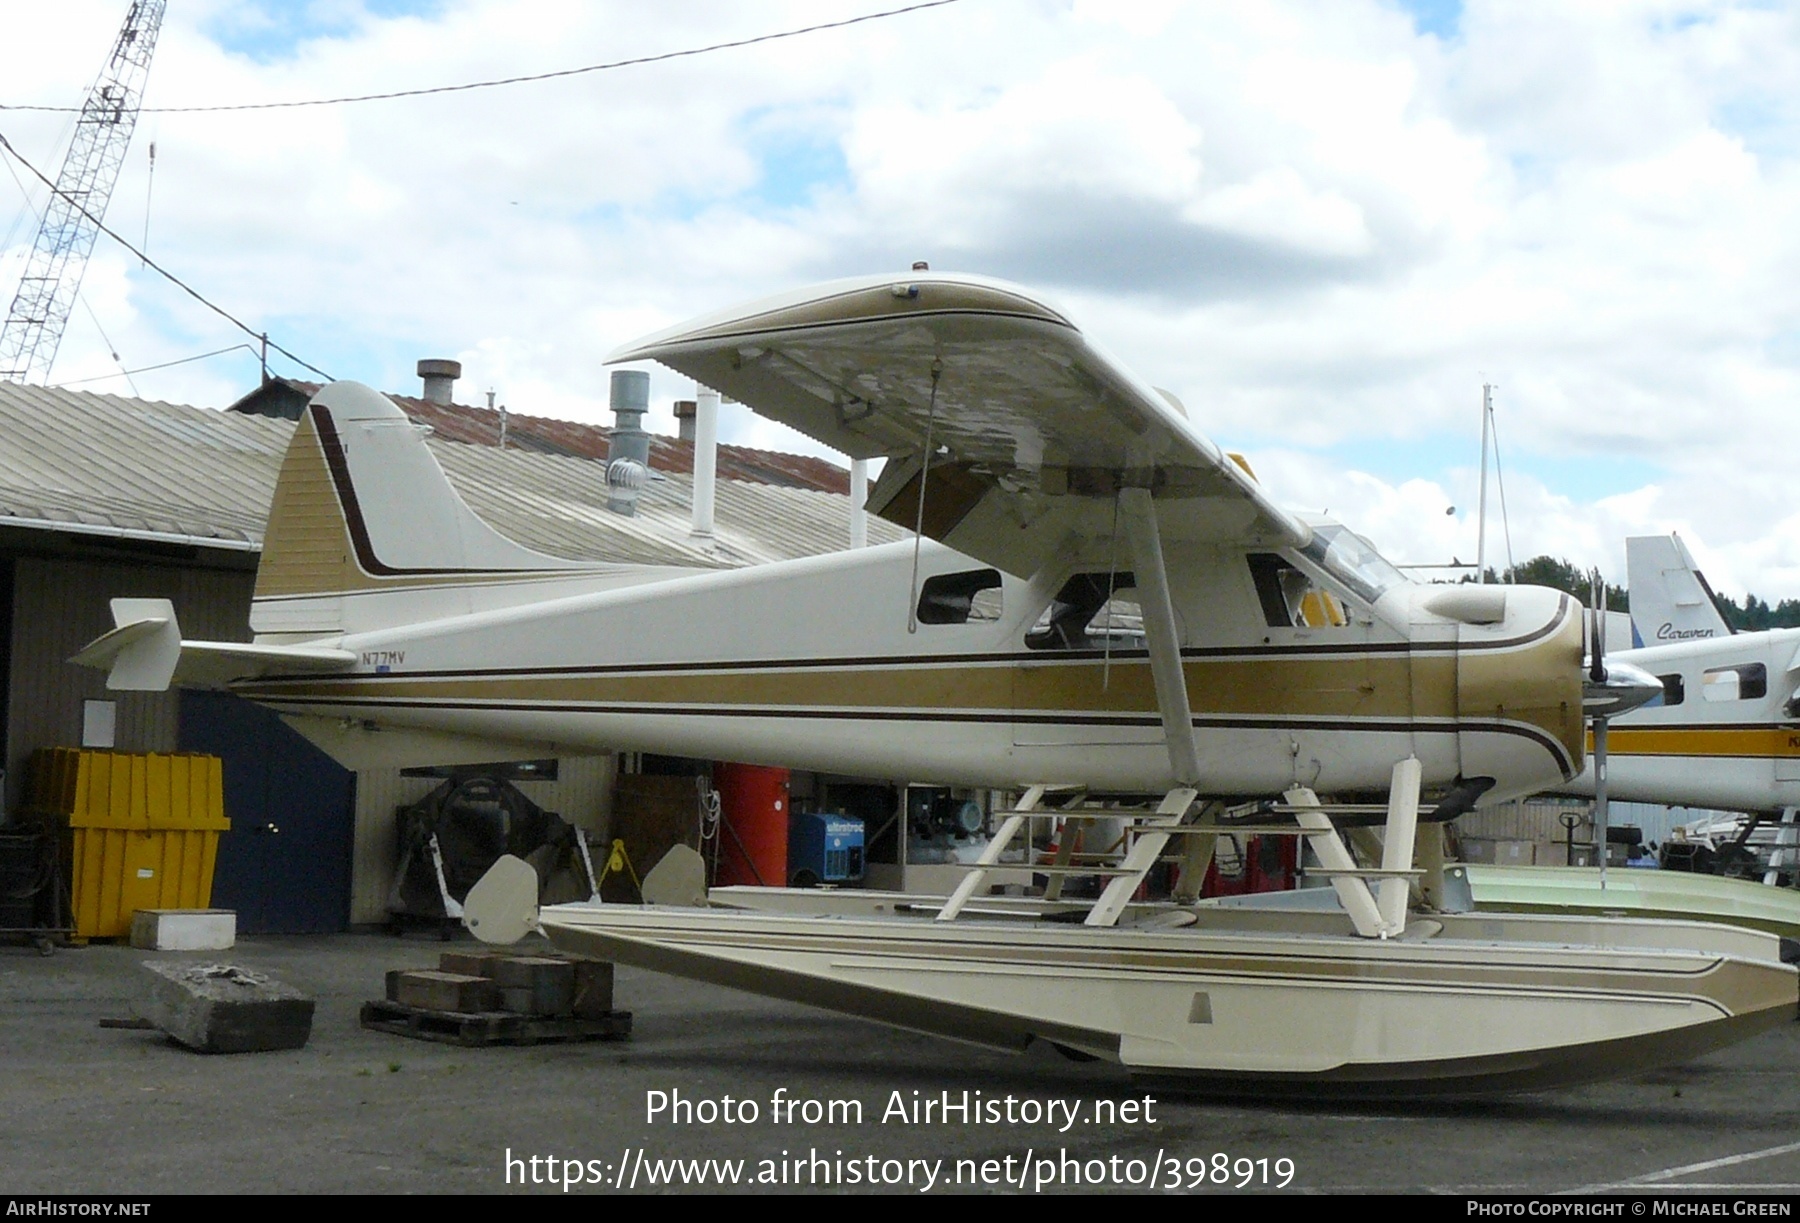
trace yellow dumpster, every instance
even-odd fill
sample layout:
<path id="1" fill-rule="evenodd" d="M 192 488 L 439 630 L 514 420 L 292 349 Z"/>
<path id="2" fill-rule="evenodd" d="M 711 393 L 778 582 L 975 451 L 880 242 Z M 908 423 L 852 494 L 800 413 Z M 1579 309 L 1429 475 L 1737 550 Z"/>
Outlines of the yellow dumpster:
<path id="1" fill-rule="evenodd" d="M 72 871 L 70 900 L 76 937 L 121 937 L 129 935 L 133 914 L 138 909 L 208 909 L 219 835 L 230 827 L 223 814 L 221 761 L 218 757 L 196 754 L 135 754 L 103 750 L 54 748 L 37 751 L 31 767 L 32 806 L 62 816 L 70 830 Z"/>

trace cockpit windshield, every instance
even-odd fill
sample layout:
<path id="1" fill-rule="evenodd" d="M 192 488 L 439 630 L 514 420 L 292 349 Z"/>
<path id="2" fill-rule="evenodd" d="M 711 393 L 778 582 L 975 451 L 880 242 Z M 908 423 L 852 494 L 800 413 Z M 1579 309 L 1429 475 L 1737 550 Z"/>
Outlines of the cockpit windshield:
<path id="1" fill-rule="evenodd" d="M 1384 592 L 1408 581 L 1404 574 L 1383 558 L 1368 541 L 1340 524 L 1323 524 L 1314 527 L 1312 539 L 1301 551 L 1307 556 L 1372 605 Z"/>

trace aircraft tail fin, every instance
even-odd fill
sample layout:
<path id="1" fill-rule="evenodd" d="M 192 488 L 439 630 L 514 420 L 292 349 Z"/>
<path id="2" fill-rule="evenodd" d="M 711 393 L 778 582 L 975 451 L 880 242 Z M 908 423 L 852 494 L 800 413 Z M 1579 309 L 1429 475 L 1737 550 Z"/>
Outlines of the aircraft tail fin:
<path id="1" fill-rule="evenodd" d="M 424 441 L 423 433 L 390 399 L 361 384 L 337 381 L 322 388 L 305 408 L 280 469 L 255 587 L 251 626 L 259 633 L 320 635 L 343 631 L 342 604 L 346 597 L 366 593 L 519 578 L 580 568 L 577 563 L 537 553 L 501 535 L 475 515 L 458 495 Z"/>
<path id="2" fill-rule="evenodd" d="M 1629 596 L 1634 645 L 1654 645 L 1678 641 L 1729 636 L 1733 632 L 1717 608 L 1711 588 L 1678 535 L 1627 538 L 1626 545 Z"/>

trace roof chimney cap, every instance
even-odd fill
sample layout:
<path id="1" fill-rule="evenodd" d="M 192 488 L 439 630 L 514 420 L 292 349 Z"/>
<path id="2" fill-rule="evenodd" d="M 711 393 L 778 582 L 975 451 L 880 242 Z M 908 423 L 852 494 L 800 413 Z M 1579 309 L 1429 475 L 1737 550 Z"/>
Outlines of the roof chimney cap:
<path id="1" fill-rule="evenodd" d="M 647 371 L 635 370 L 613 370 L 610 376 L 609 402 L 614 414 L 629 413 L 642 414 L 648 410 L 649 385 L 649 375 Z M 622 427 L 628 422 L 620 421 Z"/>
<path id="2" fill-rule="evenodd" d="M 452 386 L 462 373 L 462 367 L 459 361 L 448 359 L 422 359 L 417 362 L 416 373 L 424 382 L 423 398 L 429 402 L 441 405 L 449 405 L 452 401 Z"/>

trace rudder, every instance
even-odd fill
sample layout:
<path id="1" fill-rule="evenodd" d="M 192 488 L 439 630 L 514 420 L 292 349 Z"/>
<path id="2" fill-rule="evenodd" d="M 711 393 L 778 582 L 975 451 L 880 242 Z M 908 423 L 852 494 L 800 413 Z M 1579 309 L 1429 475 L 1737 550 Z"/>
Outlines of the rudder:
<path id="1" fill-rule="evenodd" d="M 474 514 L 455 491 L 413 422 L 390 399 L 359 383 L 335 382 L 321 388 L 304 410 L 280 468 L 255 586 L 251 626 L 259 633 L 315 635 L 344 632 L 343 600 L 370 593 L 565 573 L 583 566 L 532 551 L 500 535 Z"/>

